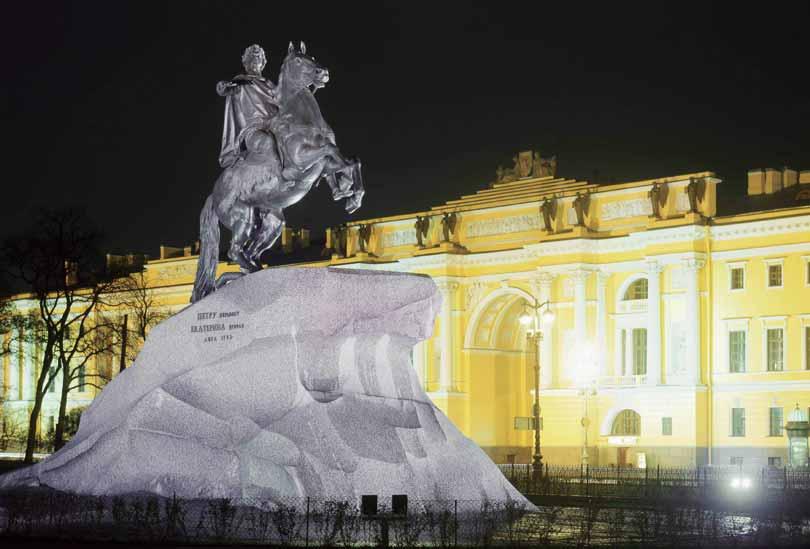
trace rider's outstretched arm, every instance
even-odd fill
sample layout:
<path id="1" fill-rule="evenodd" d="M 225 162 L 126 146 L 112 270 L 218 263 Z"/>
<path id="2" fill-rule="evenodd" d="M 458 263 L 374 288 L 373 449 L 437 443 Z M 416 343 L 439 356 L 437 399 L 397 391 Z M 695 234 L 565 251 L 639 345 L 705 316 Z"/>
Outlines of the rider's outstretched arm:
<path id="1" fill-rule="evenodd" d="M 220 81 L 217 83 L 216 90 L 218 94 L 223 97 L 234 94 L 238 90 L 239 84 L 233 81 L 226 80 L 224 81 Z"/>

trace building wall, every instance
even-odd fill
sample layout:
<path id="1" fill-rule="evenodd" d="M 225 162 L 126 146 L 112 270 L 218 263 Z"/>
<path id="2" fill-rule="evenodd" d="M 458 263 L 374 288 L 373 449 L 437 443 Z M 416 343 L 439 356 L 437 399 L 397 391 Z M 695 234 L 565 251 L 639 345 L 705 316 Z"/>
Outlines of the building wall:
<path id="1" fill-rule="evenodd" d="M 547 463 L 580 464 L 586 429 L 590 464 L 636 463 L 642 452 L 648 466 L 728 464 L 733 456 L 752 466 L 767 465 L 769 457 L 786 457 L 787 439 L 768 435 L 768 408 L 783 407 L 785 419 L 795 405 L 810 407 L 810 371 L 805 360 L 805 330 L 810 324 L 810 207 L 725 217 L 714 215 L 723 190 L 713 173 L 702 173 L 599 187 L 571 180 L 544 178 L 502 184 L 427 211 L 349 223 L 348 254 L 309 265 L 408 271 L 432 275 L 446 301 L 437 318 L 434 336 L 414 348 L 414 364 L 432 400 L 497 462 L 529 463 L 532 455 L 533 431 L 515 429 L 515 418 L 532 416 L 537 355 L 541 363 L 542 452 Z M 147 262 L 146 271 L 150 285 L 169 311 L 187 305 L 196 266 L 196 256 Z M 628 376 L 621 368 L 621 329 L 647 329 L 647 376 Z M 528 346 L 525 328 L 517 321 L 527 302 L 549 300 L 556 319 L 545 330 L 539 350 Z M 764 329 L 778 325 L 785 330 L 785 370 L 765 372 Z M 728 373 L 728 330 L 742 326 L 746 331 L 746 372 Z M 623 409 L 635 410 L 641 418 L 638 436 L 612 437 L 612 419 Z M 746 436 L 730 437 L 730 411 L 734 406 L 746 409 Z M 686 185 L 699 178 L 706 188 L 697 213 L 690 213 Z M 551 196 L 558 204 L 552 232 L 546 232 L 538 205 Z M 655 182 L 668 187 L 660 218 L 653 217 L 649 193 Z M 638 278 L 648 279 L 648 300 L 623 300 L 626 289 Z M 358 254 L 356 227 L 362 222 L 374 225 L 368 254 Z M 440 219 L 443 212 L 456 212 L 458 227 L 448 243 L 443 241 Z M 769 288 L 766 283 L 767 265 L 776 261 L 783 265 L 783 288 Z M 417 215 L 433 219 L 423 247 L 417 246 L 413 224 Z M 583 226 L 578 226 L 573 201 L 583 192 L 591 193 Z M 745 289 L 729 290 L 729 266 L 744 266 Z M 672 435 L 663 434 L 662 418 L 672 418 Z M 9 398 L 6 409 L 25 407 L 24 400 Z M 590 390 L 586 426 L 583 388 Z M 13 372 L 7 358 L 3 366 L 5 379 Z M 94 396 L 77 394 L 73 404 Z M 221 264 L 220 272 L 236 268 Z"/>

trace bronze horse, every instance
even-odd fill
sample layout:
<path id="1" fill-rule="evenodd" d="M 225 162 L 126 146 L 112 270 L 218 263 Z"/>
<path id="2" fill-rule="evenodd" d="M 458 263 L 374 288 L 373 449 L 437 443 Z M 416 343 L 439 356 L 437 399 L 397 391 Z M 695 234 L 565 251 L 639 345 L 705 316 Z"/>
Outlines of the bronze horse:
<path id="1" fill-rule="evenodd" d="M 196 302 L 231 280 L 261 269 L 259 258 L 279 237 L 283 224 L 283 209 L 299 201 L 323 178 L 331 188 L 335 200 L 346 198 L 346 209 L 350 214 L 360 207 L 364 193 L 360 161 L 343 157 L 336 144 L 334 134 L 322 115 L 313 91 L 324 86 L 329 80 L 329 72 L 308 55 L 303 42 L 297 51 L 291 42 L 281 68 L 278 87 L 279 113 L 268 121 L 266 135 L 275 143 L 259 152 L 249 152 L 221 172 L 200 214 L 200 232 L 201 248 L 191 301 Z M 233 232 L 227 257 L 240 265 L 240 273 L 225 273 L 216 281 L 220 234 L 219 222 Z"/>

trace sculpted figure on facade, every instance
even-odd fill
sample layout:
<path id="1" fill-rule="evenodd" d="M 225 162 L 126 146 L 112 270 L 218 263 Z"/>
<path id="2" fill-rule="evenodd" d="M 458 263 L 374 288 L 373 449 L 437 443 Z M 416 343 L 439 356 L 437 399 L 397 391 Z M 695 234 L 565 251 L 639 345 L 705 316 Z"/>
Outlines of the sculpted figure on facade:
<path id="1" fill-rule="evenodd" d="M 668 188 L 666 184 L 660 184 L 655 182 L 648 193 L 648 198 L 649 198 L 652 211 L 652 216 L 656 219 L 662 219 L 662 207 L 665 205 L 668 192 Z"/>
<path id="2" fill-rule="evenodd" d="M 556 216 L 556 199 L 547 197 L 541 204 L 540 209 L 543 218 L 544 228 L 547 233 L 553 233 Z"/>
<path id="3" fill-rule="evenodd" d="M 543 158 L 538 151 L 521 151 L 512 158 L 513 163 L 513 167 L 507 168 L 500 166 L 496 169 L 496 183 L 502 183 L 511 182 L 519 179 L 533 177 L 556 177 L 557 162 L 556 155 L 548 158 Z"/>
<path id="4" fill-rule="evenodd" d="M 574 210 L 576 215 L 576 226 L 585 227 L 585 217 L 589 207 L 590 199 L 589 193 L 580 193 L 578 192 L 572 204 Z"/>
<path id="5" fill-rule="evenodd" d="M 699 204 L 702 200 L 705 189 L 704 181 L 702 179 L 694 178 L 690 178 L 690 181 L 686 188 L 686 192 L 689 202 L 689 213 L 699 214 Z"/>
<path id="6" fill-rule="evenodd" d="M 358 241 L 359 251 L 362 253 L 370 253 L 368 252 L 373 225 L 366 223 L 358 226 Z"/>
<path id="7" fill-rule="evenodd" d="M 216 90 L 227 99 L 220 162 L 223 169 L 200 214 L 201 251 L 191 301 L 196 302 L 234 278 L 260 270 L 260 257 L 280 236 L 284 222 L 283 209 L 299 201 L 323 179 L 328 184 L 335 200 L 346 199 L 346 211 L 352 213 L 360 207 L 364 193 L 360 160 L 345 157 L 336 145 L 334 133 L 322 115 L 313 91 L 325 86 L 329 79 L 329 71 L 307 55 L 304 43 L 297 50 L 291 42 L 282 65 L 277 87 L 261 75 L 267 58 L 259 45 L 250 46 L 243 55 L 245 73 L 229 81 L 220 82 Z M 227 257 L 240 266 L 240 273 L 225 273 L 216 280 L 216 269 L 219 257 L 220 222 L 233 233 Z"/>
<path id="8" fill-rule="evenodd" d="M 347 249 L 348 231 L 346 225 L 339 225 L 330 229 L 330 248 L 333 253 L 340 257 L 346 257 L 347 253 Z"/>
<path id="9" fill-rule="evenodd" d="M 414 226 L 416 234 L 417 244 L 418 248 L 425 248 L 430 226 L 430 216 L 417 216 Z"/>
<path id="10" fill-rule="evenodd" d="M 454 212 L 445 212 L 442 217 L 441 221 L 443 240 L 443 242 L 451 242 L 451 238 L 456 235 L 457 218 L 457 214 Z"/>
<path id="11" fill-rule="evenodd" d="M 557 163 L 556 154 L 548 158 L 542 158 L 538 152 L 534 152 L 533 177 L 556 177 Z"/>

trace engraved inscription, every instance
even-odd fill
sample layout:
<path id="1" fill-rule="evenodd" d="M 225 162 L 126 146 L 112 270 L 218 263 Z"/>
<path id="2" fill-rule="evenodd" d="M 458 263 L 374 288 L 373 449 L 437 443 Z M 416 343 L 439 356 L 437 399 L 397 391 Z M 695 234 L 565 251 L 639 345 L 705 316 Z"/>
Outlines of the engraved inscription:
<path id="1" fill-rule="evenodd" d="M 239 311 L 207 311 L 203 312 L 198 312 L 196 320 L 199 322 L 190 327 L 190 333 L 197 334 L 206 334 L 202 341 L 204 343 L 212 343 L 218 341 L 227 341 L 233 339 L 232 331 L 244 329 L 244 323 L 236 321 L 240 313 Z M 227 323 L 224 319 L 228 319 Z"/>

